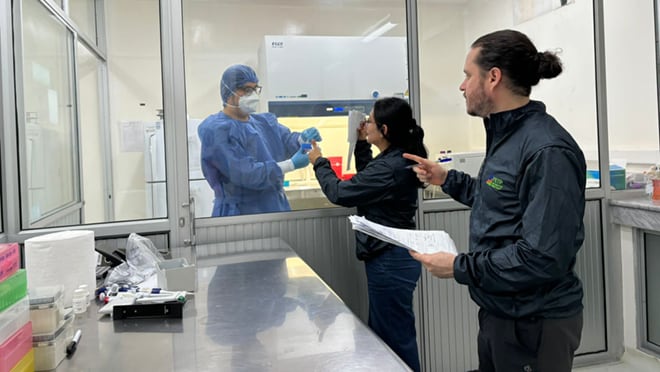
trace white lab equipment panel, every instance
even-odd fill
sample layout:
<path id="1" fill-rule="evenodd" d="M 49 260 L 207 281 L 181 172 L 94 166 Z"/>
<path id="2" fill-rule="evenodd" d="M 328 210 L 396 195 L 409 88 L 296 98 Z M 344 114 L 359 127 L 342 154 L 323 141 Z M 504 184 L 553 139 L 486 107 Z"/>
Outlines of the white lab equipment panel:
<path id="1" fill-rule="evenodd" d="M 389 96 L 407 96 L 408 83 L 406 37 L 381 37 L 369 41 L 362 37 L 308 36 L 265 36 L 259 51 L 259 69 L 260 85 L 264 86 L 262 97 L 268 101 L 315 100 L 361 100 Z"/>
<path id="2" fill-rule="evenodd" d="M 451 154 L 453 161 L 453 168 L 460 171 L 467 173 L 474 177 L 477 177 L 485 156 L 485 152 L 464 152 L 462 153 L 455 153 Z"/>

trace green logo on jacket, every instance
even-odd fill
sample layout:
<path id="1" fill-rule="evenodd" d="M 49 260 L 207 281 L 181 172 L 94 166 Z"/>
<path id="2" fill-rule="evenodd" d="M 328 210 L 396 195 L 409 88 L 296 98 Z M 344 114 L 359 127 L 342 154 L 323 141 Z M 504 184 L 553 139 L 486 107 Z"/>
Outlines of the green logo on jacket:
<path id="1" fill-rule="evenodd" d="M 496 177 L 492 176 L 490 178 L 486 180 L 486 184 L 496 190 L 501 191 L 504 186 L 504 184 L 502 180 Z"/>

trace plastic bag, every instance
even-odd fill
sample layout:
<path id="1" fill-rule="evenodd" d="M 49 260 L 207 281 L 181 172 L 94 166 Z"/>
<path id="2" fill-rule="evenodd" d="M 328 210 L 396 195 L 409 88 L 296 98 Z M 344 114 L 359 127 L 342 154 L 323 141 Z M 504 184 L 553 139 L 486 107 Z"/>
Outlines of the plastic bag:
<path id="1" fill-rule="evenodd" d="M 136 285 L 141 283 L 156 273 L 157 269 L 157 263 L 161 262 L 165 259 L 158 251 L 154 244 L 150 240 L 135 233 L 131 233 L 128 238 L 126 249 L 126 262 L 119 265 L 110 271 L 105 280 L 104 285 L 108 286 L 115 283 L 121 285 L 125 284 L 130 285 Z"/>

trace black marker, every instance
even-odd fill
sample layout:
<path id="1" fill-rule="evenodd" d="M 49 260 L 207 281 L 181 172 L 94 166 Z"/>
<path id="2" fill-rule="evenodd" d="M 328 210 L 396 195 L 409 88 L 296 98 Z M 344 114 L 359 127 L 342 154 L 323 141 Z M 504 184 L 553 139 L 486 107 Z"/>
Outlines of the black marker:
<path id="1" fill-rule="evenodd" d="M 75 333 L 72 340 L 67 347 L 66 350 L 67 357 L 71 357 L 76 350 L 78 344 L 81 337 L 81 329 L 78 329 Z"/>

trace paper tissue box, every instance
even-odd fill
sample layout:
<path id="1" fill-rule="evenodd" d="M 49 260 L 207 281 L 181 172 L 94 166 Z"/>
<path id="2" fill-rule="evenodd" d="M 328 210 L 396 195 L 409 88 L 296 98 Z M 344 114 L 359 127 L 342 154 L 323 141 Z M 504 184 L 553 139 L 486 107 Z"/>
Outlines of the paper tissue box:
<path id="1" fill-rule="evenodd" d="M 157 263 L 157 276 L 158 286 L 169 291 L 195 291 L 196 283 L 196 274 L 195 265 L 190 265 L 185 258 L 177 258 L 175 259 L 165 260 L 161 262 Z"/>

